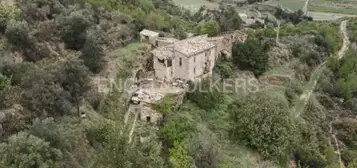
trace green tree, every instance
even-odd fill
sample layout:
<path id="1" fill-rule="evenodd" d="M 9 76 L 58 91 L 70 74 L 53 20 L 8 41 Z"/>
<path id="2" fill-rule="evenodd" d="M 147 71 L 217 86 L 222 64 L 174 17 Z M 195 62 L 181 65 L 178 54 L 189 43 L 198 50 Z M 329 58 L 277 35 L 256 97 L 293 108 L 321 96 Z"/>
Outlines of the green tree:
<path id="1" fill-rule="evenodd" d="M 137 140 L 133 140 L 132 142 L 128 142 L 130 129 L 131 128 L 123 126 L 120 122 L 116 122 L 113 124 L 106 125 L 105 130 L 102 130 L 104 134 L 104 150 L 98 159 L 94 166 L 98 168 L 136 168 L 140 167 L 155 168 L 163 168 L 164 162 L 160 155 L 161 149 L 157 141 L 157 137 L 153 134 L 149 137 L 147 141 L 141 142 Z"/>
<path id="2" fill-rule="evenodd" d="M 11 81 L 10 79 L 6 77 L 1 74 L 0 75 L 0 92 L 8 89 L 11 87 Z"/>
<path id="3" fill-rule="evenodd" d="M 238 13 L 234 7 L 230 5 L 221 5 L 219 8 L 219 10 L 218 15 L 215 16 L 215 20 L 219 23 L 219 26 L 222 31 L 231 31 L 239 29 L 242 23 L 242 21 Z"/>
<path id="4" fill-rule="evenodd" d="M 20 96 L 21 91 L 23 91 L 19 88 L 14 86 L 12 86 L 11 80 L 12 79 L 2 75 L 1 74 L 0 72 L 0 95 L 3 95 L 1 96 L 0 97 L 0 109 L 9 107 L 16 103 L 17 103 L 18 100 Z"/>
<path id="5" fill-rule="evenodd" d="M 186 140 L 182 140 L 184 141 L 174 143 L 173 148 L 170 149 L 170 155 L 169 160 L 173 167 L 174 168 L 190 168 L 192 164 L 192 159 L 188 152 L 188 145 Z"/>
<path id="6" fill-rule="evenodd" d="M 212 79 L 206 79 L 198 83 L 192 83 L 190 87 L 191 91 L 186 94 L 187 98 L 191 101 L 195 103 L 201 108 L 207 111 L 213 110 L 213 109 L 217 108 L 219 104 L 223 103 L 223 93 L 217 87 L 221 87 L 220 86 L 218 82 L 218 86 L 217 85 L 216 81 Z"/>
<path id="7" fill-rule="evenodd" d="M 87 17 L 89 16 L 83 16 L 83 14 L 79 13 L 73 13 L 67 18 L 65 18 L 65 20 L 62 26 L 62 37 L 66 44 L 68 48 L 76 50 L 80 50 L 83 46 L 86 40 L 86 33 L 91 24 L 91 22 Z"/>
<path id="8" fill-rule="evenodd" d="M 83 59 L 85 65 L 94 73 L 98 73 L 103 69 L 107 62 L 105 58 L 105 54 L 104 50 L 99 41 L 97 36 L 93 35 L 89 35 L 87 38 L 85 43 L 82 49 L 82 54 L 81 58 Z"/>
<path id="9" fill-rule="evenodd" d="M 216 21 L 212 20 L 209 21 L 200 25 L 199 28 L 199 34 L 208 34 L 209 37 L 217 36 L 220 32 L 220 28 L 218 23 Z"/>
<path id="10" fill-rule="evenodd" d="M 172 118 L 166 123 L 165 124 L 161 131 L 162 131 L 164 140 L 165 140 L 165 144 L 166 142 L 170 148 L 171 147 L 173 146 L 175 142 L 180 142 L 190 137 L 191 134 L 194 130 L 193 126 L 191 122 L 187 120 L 187 118 L 181 116 L 177 116 L 179 117 Z"/>
<path id="11" fill-rule="evenodd" d="M 50 143 L 43 140 L 37 137 L 32 135 L 25 132 L 21 132 L 8 138 L 7 143 L 0 144 L 0 162 L 2 166 L 9 168 L 28 168 L 32 167 L 45 168 L 59 168 L 63 167 L 61 162 L 62 158 L 62 153 L 60 150 L 50 147 Z"/>
<path id="12" fill-rule="evenodd" d="M 347 168 L 357 168 L 357 159 L 354 160 L 348 164 Z"/>
<path id="13" fill-rule="evenodd" d="M 10 21 L 6 29 L 5 36 L 6 34 L 7 39 L 11 44 L 19 49 L 24 49 L 28 48 L 34 44 L 31 43 L 33 43 L 32 39 L 30 37 L 29 32 L 30 34 L 30 29 L 28 23 L 25 21 L 20 22 L 14 21 Z"/>
<path id="14" fill-rule="evenodd" d="M 172 95 L 167 95 L 169 96 L 166 96 L 157 103 L 153 105 L 153 108 L 158 112 L 165 115 L 171 115 L 173 113 L 175 105 L 174 98 Z"/>
<path id="15" fill-rule="evenodd" d="M 216 168 L 218 164 L 218 158 L 219 154 L 218 151 L 217 142 L 215 141 L 215 137 L 214 133 L 209 130 L 206 126 L 199 126 L 198 129 L 197 133 L 195 133 L 189 142 L 189 152 L 194 160 L 195 164 L 198 168 Z"/>
<path id="16" fill-rule="evenodd" d="M 338 163 L 338 158 L 334 151 L 334 150 L 331 146 L 327 146 L 324 151 L 324 153 L 325 153 L 328 166 L 325 168 L 338 168 L 340 167 Z"/>
<path id="17" fill-rule="evenodd" d="M 64 143 L 65 143 L 65 139 L 62 137 L 56 124 L 53 118 L 47 118 L 43 120 L 41 120 L 38 118 L 34 120 L 32 124 L 29 128 L 29 132 L 33 135 L 40 138 L 45 140 L 45 141 L 50 143 L 51 147 L 53 147 L 59 149 L 63 149 L 65 148 Z"/>
<path id="18" fill-rule="evenodd" d="M 84 93 L 88 91 L 91 88 L 90 83 L 89 72 L 88 68 L 84 66 L 82 61 L 76 60 L 72 60 L 67 63 L 64 68 L 64 74 L 66 74 L 65 78 L 62 84 L 63 88 L 68 91 L 71 95 L 72 99 L 72 102 L 76 105 L 76 109 L 78 113 L 79 116 L 80 112 L 80 104 L 83 98 Z"/>
<path id="19" fill-rule="evenodd" d="M 60 1 L 64 1 L 62 0 L 19 0 L 19 5 L 22 12 L 21 14 L 24 19 L 30 23 L 34 23 L 38 21 L 41 21 L 53 19 L 55 16 L 63 12 L 64 11 L 64 7 Z"/>
<path id="20" fill-rule="evenodd" d="M 146 18 L 145 22 L 144 22 L 146 27 L 148 27 L 150 29 L 156 30 L 160 30 L 164 27 L 165 21 L 164 17 L 160 15 L 159 14 L 154 12 L 150 12 Z"/>
<path id="21" fill-rule="evenodd" d="M 231 135 L 234 140 L 241 142 L 250 147 L 258 151 L 263 157 L 271 159 L 285 158 L 288 153 L 293 141 L 295 132 L 295 121 L 291 118 L 287 104 L 281 100 L 266 93 L 257 93 L 250 96 L 241 101 L 238 101 L 230 105 L 229 110 L 232 128 L 230 132 Z"/>
<path id="22" fill-rule="evenodd" d="M 356 54 L 350 49 L 346 54 L 344 58 L 340 61 L 339 65 L 337 62 L 334 66 L 331 65 L 330 67 L 334 72 L 337 79 L 337 86 L 341 89 L 343 98 L 345 98 L 345 100 L 349 100 L 353 97 L 357 90 L 357 61 Z"/>
<path id="23" fill-rule="evenodd" d="M 7 5 L 0 3 L 0 32 L 3 33 L 4 33 L 7 25 L 10 20 L 15 19 L 16 19 L 19 13 L 17 6 Z"/>
<path id="24" fill-rule="evenodd" d="M 233 44 L 232 53 L 233 61 L 240 69 L 245 70 L 249 70 L 253 72 L 256 76 L 258 76 L 264 73 L 268 68 L 269 56 L 268 58 L 267 51 L 269 50 L 269 46 L 266 42 L 259 40 L 255 38 L 251 38 L 253 39 L 249 39 L 244 43 Z"/>

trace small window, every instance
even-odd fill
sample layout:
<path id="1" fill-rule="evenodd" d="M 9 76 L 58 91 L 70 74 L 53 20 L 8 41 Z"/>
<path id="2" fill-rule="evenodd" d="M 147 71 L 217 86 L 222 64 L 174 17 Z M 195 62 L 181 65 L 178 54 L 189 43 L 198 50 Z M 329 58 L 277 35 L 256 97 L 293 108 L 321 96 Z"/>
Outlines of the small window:
<path id="1" fill-rule="evenodd" d="M 182 58 L 179 58 L 179 65 L 181 68 L 182 64 Z"/>
<path id="2" fill-rule="evenodd" d="M 171 67 L 172 65 L 172 61 L 173 60 L 169 59 L 167 61 L 167 67 Z"/>
<path id="3" fill-rule="evenodd" d="M 195 76 L 196 72 L 195 68 L 194 67 L 193 72 Z"/>
<path id="4" fill-rule="evenodd" d="M 196 57 L 194 57 L 194 62 L 196 62 Z"/>
<path id="5" fill-rule="evenodd" d="M 147 122 L 151 122 L 151 117 L 149 116 L 147 116 L 146 119 Z"/>
<path id="6" fill-rule="evenodd" d="M 158 59 L 158 62 L 162 64 L 166 63 L 165 62 L 165 60 L 164 59 L 160 60 L 162 59 Z"/>

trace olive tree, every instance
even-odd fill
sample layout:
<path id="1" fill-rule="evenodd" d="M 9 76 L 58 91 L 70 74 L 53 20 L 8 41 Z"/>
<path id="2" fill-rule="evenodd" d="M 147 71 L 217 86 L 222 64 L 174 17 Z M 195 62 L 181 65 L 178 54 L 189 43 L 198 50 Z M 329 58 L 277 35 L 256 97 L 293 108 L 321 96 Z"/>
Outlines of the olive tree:
<path id="1" fill-rule="evenodd" d="M 63 156 L 61 151 L 57 149 L 50 147 L 50 143 L 45 141 L 44 140 L 32 135 L 25 132 L 21 132 L 8 138 L 7 143 L 0 144 L 0 162 L 1 166 L 9 168 L 30 167 L 35 167 L 44 168 L 48 167 L 55 168 L 61 168 L 62 166 L 61 161 Z"/>
<path id="2" fill-rule="evenodd" d="M 97 36 L 95 35 L 88 35 L 88 36 L 84 45 L 82 49 L 82 54 L 81 59 L 83 59 L 84 63 L 92 72 L 97 73 L 101 71 L 104 67 L 106 63 L 105 54 L 104 50 L 100 43 Z"/>
<path id="3" fill-rule="evenodd" d="M 83 65 L 83 62 L 79 60 L 72 60 L 67 63 L 66 64 L 64 68 L 63 73 L 66 74 L 65 78 L 62 84 L 63 88 L 70 93 L 72 102 L 75 104 L 78 114 L 80 113 L 79 108 L 80 108 L 80 104 L 82 100 L 85 93 L 89 90 L 91 86 L 90 85 L 89 71 L 87 67 Z"/>

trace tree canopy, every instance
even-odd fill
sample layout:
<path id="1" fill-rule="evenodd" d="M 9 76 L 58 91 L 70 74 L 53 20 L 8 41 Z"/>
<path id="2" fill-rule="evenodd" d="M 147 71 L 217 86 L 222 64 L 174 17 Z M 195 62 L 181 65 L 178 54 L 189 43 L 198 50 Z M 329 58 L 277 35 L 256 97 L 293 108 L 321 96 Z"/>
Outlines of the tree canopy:
<path id="1" fill-rule="evenodd" d="M 258 76 L 264 73 L 268 68 L 269 62 L 269 58 L 267 54 L 267 52 L 269 49 L 269 45 L 266 41 L 260 40 L 256 38 L 250 38 L 244 43 L 242 43 L 234 44 L 232 51 L 233 62 L 237 65 L 239 69 L 252 71 L 256 76 Z"/>
<path id="2" fill-rule="evenodd" d="M 262 93 L 258 93 L 247 97 L 243 101 L 238 101 L 230 105 L 229 110 L 232 128 L 230 133 L 233 139 L 242 142 L 246 145 L 256 149 L 263 157 L 271 159 L 285 157 L 294 139 L 295 127 L 295 121 L 291 118 L 288 107 L 284 102 L 275 97 Z"/>

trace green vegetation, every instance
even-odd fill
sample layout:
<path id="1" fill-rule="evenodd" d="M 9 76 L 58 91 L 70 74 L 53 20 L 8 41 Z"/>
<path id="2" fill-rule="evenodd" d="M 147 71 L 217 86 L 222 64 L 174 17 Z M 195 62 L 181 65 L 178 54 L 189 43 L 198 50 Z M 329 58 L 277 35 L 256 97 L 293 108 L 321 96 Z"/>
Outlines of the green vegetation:
<path id="1" fill-rule="evenodd" d="M 61 163 L 63 155 L 60 150 L 51 147 L 49 142 L 47 142 L 37 137 L 24 132 L 21 132 L 17 134 L 10 137 L 9 138 L 7 143 L 0 144 L 1 153 L 0 151 L 1 158 L 0 162 L 2 166 L 9 167 L 49 167 L 58 168 L 62 167 L 62 163 Z"/>
<path id="2" fill-rule="evenodd" d="M 209 21 L 200 25 L 196 28 L 197 30 L 197 34 L 208 34 L 209 37 L 217 36 L 220 32 L 220 27 L 216 21 L 212 20 Z"/>
<path id="3" fill-rule="evenodd" d="M 357 61 L 355 52 L 351 48 L 347 53 L 343 60 L 340 62 L 336 60 L 337 58 L 329 60 L 329 64 L 328 64 L 330 68 L 335 75 L 337 83 L 337 86 L 341 89 L 341 93 L 342 97 L 346 100 L 348 100 L 352 99 L 356 91 L 357 87 L 356 82 L 357 84 Z"/>
<path id="4" fill-rule="evenodd" d="M 19 14 L 19 10 L 14 6 L 8 5 L 6 5 L 2 3 L 0 5 L 0 32 L 3 33 L 5 32 L 6 26 L 10 20 L 15 19 L 17 18 Z"/>
<path id="5" fill-rule="evenodd" d="M 319 82 L 318 94 L 311 97 L 305 110 L 300 114 L 294 114 L 295 102 L 304 90 L 302 86 L 310 77 L 314 80 L 313 69 L 325 61 L 326 57 L 337 52 L 341 43 L 337 25 L 328 23 L 304 22 L 310 18 L 305 18 L 298 12 L 281 17 L 295 25 L 285 25 L 281 28 L 279 44 L 272 43 L 277 33 L 272 29 L 258 29 L 250 35 L 246 43 L 233 45 L 231 58 L 223 58 L 216 64 L 214 77 L 191 84 L 191 92 L 186 93 L 182 105 L 177 105 L 175 95 L 168 95 L 151 107 L 165 117 L 156 126 L 140 121 L 137 114 L 127 113 L 131 94 L 121 86 L 100 93 L 105 87 L 95 85 L 98 81 L 110 86 L 113 79 L 117 85 L 128 79 L 133 79 L 139 69 L 152 68 L 149 48 L 138 42 L 138 32 L 145 28 L 154 30 L 167 37 L 185 38 L 187 33 L 207 34 L 214 37 L 221 32 L 240 29 L 242 22 L 235 7 L 222 5 L 216 9 L 200 8 L 196 13 L 179 7 L 171 1 L 148 0 L 18 0 L 16 6 L 0 6 L 0 131 L 1 135 L 0 154 L 0 164 L 4 167 L 137 168 L 186 168 L 286 167 L 291 157 L 302 167 L 335 167 L 338 161 L 333 148 L 328 142 L 330 137 L 327 127 L 331 122 L 337 138 L 348 148 L 343 150 L 342 159 L 350 168 L 355 165 L 357 141 L 355 134 L 357 128 L 353 121 L 329 121 L 338 115 L 355 117 L 356 59 L 353 50 L 341 61 L 331 58 L 328 63 L 331 70 L 324 70 L 324 80 Z M 254 93 L 224 93 L 218 88 L 227 84 L 222 80 L 212 80 L 219 76 L 225 78 L 242 78 L 241 70 L 254 72 L 246 82 L 257 81 L 251 85 L 260 89 L 267 87 Z M 286 69 L 293 74 L 288 77 L 271 77 L 267 75 Z M 350 30 L 355 29 L 351 23 Z"/>
<path id="6" fill-rule="evenodd" d="M 264 157 L 270 159 L 282 158 L 286 157 L 286 153 L 291 150 L 291 145 L 294 138 L 294 133 L 296 136 L 296 125 L 294 120 L 290 116 L 288 106 L 282 100 L 263 94 L 249 96 L 242 101 L 238 101 L 229 106 L 232 126 L 231 135 L 235 140 L 255 149 Z"/>
<path id="7" fill-rule="evenodd" d="M 249 70 L 253 72 L 256 76 L 258 76 L 264 73 L 268 68 L 268 59 L 267 50 L 268 52 L 270 46 L 267 42 L 251 38 L 253 39 L 248 39 L 245 43 L 241 44 L 235 44 L 232 49 L 232 53 L 233 61 L 240 69 L 245 70 Z"/>
<path id="8" fill-rule="evenodd" d="M 349 36 L 352 43 L 353 42 L 357 42 L 357 19 L 351 19 L 348 23 Z"/>
<path id="9" fill-rule="evenodd" d="M 192 20 L 199 22 L 201 21 L 214 20 L 217 22 L 220 28 L 220 31 L 230 31 L 239 29 L 241 27 L 242 21 L 236 10 L 233 6 L 227 5 L 221 5 L 220 4 L 219 9 L 212 10 L 208 9 L 204 6 L 203 6 L 192 16 Z M 211 21 L 211 24 L 215 25 L 215 23 Z M 217 30 L 217 28 L 216 28 L 212 30 Z M 218 27 L 216 26 L 211 26 L 214 27 Z"/>
<path id="10" fill-rule="evenodd" d="M 281 28 L 280 31 L 279 35 L 280 37 L 289 36 L 300 36 L 306 34 L 313 34 L 317 35 L 316 39 L 316 43 L 325 47 L 329 49 L 330 54 L 336 53 L 339 49 L 341 45 L 342 41 L 340 37 L 338 26 L 333 25 L 328 23 L 321 23 L 305 22 L 294 26 L 290 25 L 287 25 Z M 269 29 L 261 29 L 256 32 L 255 33 L 256 36 L 261 37 L 276 37 L 276 32 L 271 28 L 267 28 Z M 323 37 L 319 37 L 319 35 L 321 36 Z"/>

